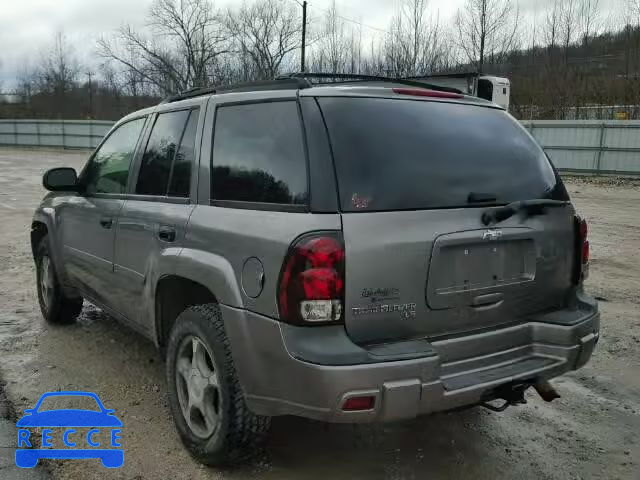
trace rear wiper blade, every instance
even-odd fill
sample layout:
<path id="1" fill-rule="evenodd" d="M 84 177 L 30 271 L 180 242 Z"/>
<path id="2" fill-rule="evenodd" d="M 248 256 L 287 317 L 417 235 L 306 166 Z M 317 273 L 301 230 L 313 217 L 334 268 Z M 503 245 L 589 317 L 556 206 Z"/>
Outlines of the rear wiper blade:
<path id="1" fill-rule="evenodd" d="M 564 201 L 545 199 L 533 199 L 514 202 L 505 206 L 487 210 L 482 213 L 481 221 L 486 226 L 488 226 L 502 222 L 510 218 L 517 213 L 523 213 L 525 217 L 544 214 L 546 207 L 560 207 L 568 205 L 569 201 Z"/>

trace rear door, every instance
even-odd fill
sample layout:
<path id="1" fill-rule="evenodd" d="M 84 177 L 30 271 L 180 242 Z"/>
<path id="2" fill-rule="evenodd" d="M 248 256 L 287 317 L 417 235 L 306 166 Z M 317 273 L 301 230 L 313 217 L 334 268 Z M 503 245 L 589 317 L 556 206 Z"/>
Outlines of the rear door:
<path id="1" fill-rule="evenodd" d="M 356 342 L 371 342 L 418 337 L 435 337 L 483 329 L 520 321 L 533 313 L 562 306 L 571 288 L 573 240 L 573 207 L 548 208 L 543 216 L 515 216 L 489 229 L 481 221 L 483 211 L 526 198 L 568 200 L 566 191 L 540 147 L 517 122 L 504 111 L 475 105 L 399 98 L 319 98 L 332 145 L 342 211 L 346 254 L 346 329 Z"/>
<path id="2" fill-rule="evenodd" d="M 144 331 L 151 327 L 144 324 L 145 315 L 143 297 L 145 289 L 151 289 L 157 280 L 152 277 L 155 266 L 162 255 L 176 255 L 183 244 L 187 222 L 192 211 L 191 188 L 197 155 L 200 109 L 196 107 L 157 113 L 140 162 L 136 167 L 137 174 L 134 193 L 128 196 L 119 218 L 116 232 L 115 261 L 116 288 L 119 292 L 119 301 L 125 317 L 140 324 Z"/>

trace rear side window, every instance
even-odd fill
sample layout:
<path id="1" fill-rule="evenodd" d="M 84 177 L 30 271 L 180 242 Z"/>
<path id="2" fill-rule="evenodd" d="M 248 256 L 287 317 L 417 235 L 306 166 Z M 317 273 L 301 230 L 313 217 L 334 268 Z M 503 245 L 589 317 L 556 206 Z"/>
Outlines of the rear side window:
<path id="1" fill-rule="evenodd" d="M 216 115 L 212 168 L 212 200 L 292 205 L 304 205 L 307 200 L 307 183 L 306 162 L 297 103 L 293 101 L 238 105 L 218 107 Z"/>
<path id="2" fill-rule="evenodd" d="M 188 197 L 190 180 L 191 164 L 194 158 L 195 138 L 195 131 L 197 123 L 198 111 L 183 110 L 179 111 L 162 113 L 158 115 L 149 138 L 142 160 L 135 193 L 142 195 L 148 195 Z"/>
<path id="3" fill-rule="evenodd" d="M 543 151 L 518 123 L 504 111 L 478 106 L 425 101 L 360 98 L 320 98 L 319 102 L 325 116 L 333 150 L 341 204 L 344 212 L 448 208 L 477 206 L 473 199 L 494 199 L 497 204 L 535 198 L 568 199 L 564 188 Z"/>

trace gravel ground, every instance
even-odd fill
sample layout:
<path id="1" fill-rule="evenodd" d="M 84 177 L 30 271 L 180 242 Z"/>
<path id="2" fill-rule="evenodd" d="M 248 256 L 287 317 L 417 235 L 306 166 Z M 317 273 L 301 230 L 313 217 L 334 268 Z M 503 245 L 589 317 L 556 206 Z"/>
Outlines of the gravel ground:
<path id="1" fill-rule="evenodd" d="M 29 227 L 33 210 L 42 196 L 41 173 L 49 167 L 66 165 L 80 167 L 88 154 L 82 152 L 0 149 L 0 320 L 0 375 L 6 384 L 6 393 L 16 412 L 32 407 L 42 392 L 59 389 L 94 391 L 123 421 L 124 468 L 106 471 L 97 460 L 47 462 L 54 477 L 77 479 L 107 478 L 132 479 L 173 478 L 177 479 L 246 478 L 288 479 L 309 478 L 337 480 L 351 478 L 384 479 L 461 478 L 577 479 L 586 478 L 640 480 L 640 185 L 633 181 L 596 181 L 580 178 L 566 180 L 577 209 L 588 219 L 591 227 L 592 263 L 588 290 L 602 299 L 602 339 L 589 366 L 554 381 L 563 399 L 547 405 L 529 393 L 529 404 L 497 415 L 479 408 L 460 413 L 434 415 L 409 422 L 377 426 L 328 425 L 296 418 L 275 418 L 266 451 L 251 464 L 234 470 L 205 469 L 190 458 L 179 442 L 167 406 L 162 360 L 150 343 L 87 304 L 78 324 L 68 327 L 51 327 L 44 324 L 37 307 L 34 269 L 29 246 Z M 0 470 L 0 478 L 10 478 L 18 472 L 10 466 Z"/>

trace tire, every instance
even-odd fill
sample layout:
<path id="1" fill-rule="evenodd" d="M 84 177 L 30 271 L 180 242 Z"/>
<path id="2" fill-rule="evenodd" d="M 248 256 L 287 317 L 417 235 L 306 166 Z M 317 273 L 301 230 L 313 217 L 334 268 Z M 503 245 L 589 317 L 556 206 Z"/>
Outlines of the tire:
<path id="1" fill-rule="evenodd" d="M 37 247 L 36 254 L 37 292 L 40 309 L 44 318 L 47 323 L 61 325 L 74 323 L 82 309 L 83 301 L 82 297 L 69 297 L 65 295 L 58 279 L 54 264 L 52 260 L 47 236 L 44 236 Z"/>
<path id="2" fill-rule="evenodd" d="M 265 439 L 270 425 L 270 418 L 256 415 L 248 409 L 234 366 L 229 340 L 226 335 L 219 307 L 213 304 L 188 307 L 178 317 L 171 331 L 166 354 L 166 369 L 169 401 L 177 431 L 184 445 L 196 460 L 211 467 L 240 463 L 257 453 Z"/>

